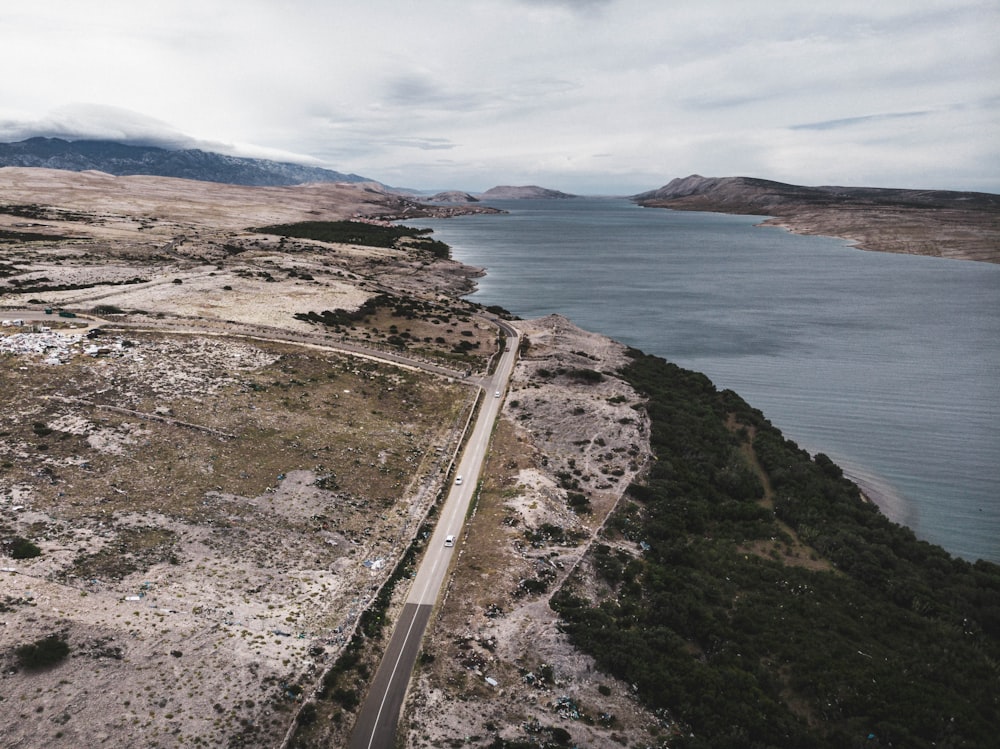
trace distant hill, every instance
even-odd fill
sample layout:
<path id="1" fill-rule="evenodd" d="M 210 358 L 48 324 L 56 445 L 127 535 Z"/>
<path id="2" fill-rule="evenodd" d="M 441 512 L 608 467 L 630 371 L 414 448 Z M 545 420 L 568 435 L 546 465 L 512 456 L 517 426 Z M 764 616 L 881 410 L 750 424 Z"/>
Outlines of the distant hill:
<path id="1" fill-rule="evenodd" d="M 440 192 L 430 197 L 424 199 L 425 202 L 464 203 L 471 202 L 479 202 L 479 199 L 467 192 L 454 190 L 450 191 Z"/>
<path id="2" fill-rule="evenodd" d="M 748 177 L 705 178 L 697 174 L 684 178 L 677 178 L 658 189 L 636 195 L 633 199 L 642 204 L 666 202 L 692 210 L 712 210 L 761 215 L 774 214 L 777 208 L 788 205 L 841 206 L 846 204 L 875 206 L 915 208 L 971 208 L 1000 211 L 1000 194 L 953 191 L 831 186 L 807 187 Z"/>
<path id="3" fill-rule="evenodd" d="M 480 199 L 494 199 L 499 200 L 553 198 L 573 198 L 577 196 L 537 186 L 496 186 L 479 195 Z"/>
<path id="4" fill-rule="evenodd" d="M 171 177 L 248 186 L 283 186 L 315 182 L 368 182 L 373 180 L 354 174 L 346 174 L 331 170 L 262 159 L 236 157 L 194 149 L 172 150 L 157 147 L 130 145 L 109 141 L 87 140 L 71 141 L 55 138 L 36 137 L 13 143 L 0 143 L 0 166 L 35 167 L 76 171 L 96 170 L 117 176 L 144 175 Z"/>
<path id="5" fill-rule="evenodd" d="M 781 226 L 798 233 L 841 237 L 856 242 L 861 249 L 995 262 L 1000 262 L 1000 195 L 990 193 L 930 190 L 832 186 L 807 187 L 748 177 L 711 178 L 693 175 L 673 180 L 661 188 L 632 196 L 633 200 L 643 206 L 683 210 L 771 216 L 764 224 Z"/>

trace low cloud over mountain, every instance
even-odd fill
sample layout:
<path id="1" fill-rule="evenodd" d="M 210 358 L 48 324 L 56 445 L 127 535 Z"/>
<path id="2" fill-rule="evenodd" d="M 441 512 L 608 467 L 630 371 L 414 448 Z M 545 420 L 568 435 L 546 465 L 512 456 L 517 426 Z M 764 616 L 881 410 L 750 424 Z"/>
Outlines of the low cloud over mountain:
<path id="1" fill-rule="evenodd" d="M 364 182 L 373 180 L 354 174 L 346 174 L 332 170 L 264 159 L 236 157 L 192 148 L 176 150 L 146 145 L 132 145 L 104 140 L 66 140 L 59 138 L 34 137 L 18 142 L 0 144 L 0 166 L 38 167 L 77 171 L 96 170 L 119 176 L 130 175 L 153 175 L 241 185 L 264 186 L 292 185 L 310 182 Z"/>

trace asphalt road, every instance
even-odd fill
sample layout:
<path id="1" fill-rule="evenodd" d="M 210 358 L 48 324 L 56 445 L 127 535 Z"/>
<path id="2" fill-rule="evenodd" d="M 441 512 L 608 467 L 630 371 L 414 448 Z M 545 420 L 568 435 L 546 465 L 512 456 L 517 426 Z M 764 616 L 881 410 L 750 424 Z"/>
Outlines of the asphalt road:
<path id="1" fill-rule="evenodd" d="M 54 332 L 75 334 L 84 333 L 91 327 L 97 325 L 91 316 L 78 315 L 73 318 L 64 318 L 55 313 L 47 314 L 43 311 L 32 310 L 0 309 L 0 320 L 22 320 L 28 323 L 45 323 L 62 325 L 67 327 L 57 328 Z"/>
<path id="2" fill-rule="evenodd" d="M 462 477 L 462 483 L 453 483 L 429 542 L 429 546 L 414 579 L 400 620 L 397 624 L 358 717 L 348 747 L 352 749 L 392 749 L 401 707 L 425 629 L 440 591 L 454 553 L 461 545 L 461 530 L 476 488 L 491 436 L 513 368 L 519 341 L 516 331 L 501 323 L 507 334 L 507 345 L 492 377 L 485 383 L 481 408 L 454 475 Z M 448 547 L 443 543 L 448 535 L 454 535 L 456 546 Z"/>

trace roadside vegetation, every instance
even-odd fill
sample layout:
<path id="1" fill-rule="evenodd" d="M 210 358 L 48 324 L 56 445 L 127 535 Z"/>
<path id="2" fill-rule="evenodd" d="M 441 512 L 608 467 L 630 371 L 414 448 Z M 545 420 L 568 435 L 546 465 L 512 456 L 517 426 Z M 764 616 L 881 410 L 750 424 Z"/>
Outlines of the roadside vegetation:
<path id="1" fill-rule="evenodd" d="M 392 629 L 386 627 L 397 612 L 399 595 L 398 584 L 411 578 L 426 547 L 426 542 L 433 530 L 432 522 L 425 522 L 402 555 L 391 573 L 380 588 L 373 603 L 359 618 L 357 629 L 337 659 L 325 671 L 313 699 L 308 699 L 302 706 L 296 718 L 295 730 L 288 745 L 290 749 L 304 749 L 337 745 L 346 745 L 364 697 L 392 634 Z M 429 512 L 432 518 L 437 509 L 436 503 Z M 445 497 L 442 492 L 437 498 L 438 504 Z"/>
<path id="2" fill-rule="evenodd" d="M 293 314 L 295 319 L 321 326 L 352 340 L 369 345 L 374 345 L 432 360 L 461 369 L 484 366 L 497 349 L 498 342 L 494 327 L 478 319 L 470 312 L 471 306 L 452 305 L 411 297 L 382 293 L 371 297 L 355 309 L 336 309 Z"/>
<path id="3" fill-rule="evenodd" d="M 664 718 L 670 747 L 880 747 L 985 746 L 991 743 L 1000 709 L 996 688 L 1000 658 L 1000 567 L 958 560 L 885 519 L 826 456 L 810 457 L 731 391 L 718 392 L 706 377 L 636 351 L 623 376 L 648 399 L 655 460 L 645 481 L 633 485 L 607 531 L 606 544 L 593 548 L 589 561 L 602 586 L 599 596 L 584 595 L 580 577 L 571 578 L 553 601 L 573 642 L 594 657 L 601 669 L 633 685 L 644 702 Z"/>

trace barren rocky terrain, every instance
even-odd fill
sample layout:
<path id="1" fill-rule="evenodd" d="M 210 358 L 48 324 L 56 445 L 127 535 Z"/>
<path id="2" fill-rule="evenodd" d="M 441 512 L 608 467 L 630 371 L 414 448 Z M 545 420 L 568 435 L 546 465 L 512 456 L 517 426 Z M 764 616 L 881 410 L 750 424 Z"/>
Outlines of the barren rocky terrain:
<path id="1" fill-rule="evenodd" d="M 489 468 L 475 516 L 461 545 L 461 553 L 447 598 L 431 628 L 408 701 L 404 725 L 406 746 L 427 747 L 488 744 L 496 735 L 509 742 L 565 740 L 567 746 L 655 746 L 668 725 L 639 705 L 629 686 L 597 671 L 591 659 L 576 652 L 561 632 L 548 598 L 581 563 L 592 544 L 604 542 L 600 528 L 628 485 L 649 459 L 646 417 L 633 390 L 613 374 L 624 364 L 624 346 L 577 328 L 560 316 L 552 316 L 519 324 L 531 343 L 517 369 L 514 386 L 505 406 L 505 421 L 495 435 Z M 638 555 L 638 546 L 625 543 L 622 552 Z M 600 380 L 584 372 L 602 372 Z"/>
<path id="2" fill-rule="evenodd" d="M 5 747 L 296 747 L 344 746 L 396 616 L 501 337 L 494 314 L 463 299 L 482 271 L 451 261 L 440 248 L 411 233 L 377 247 L 371 238 L 402 216 L 486 210 L 474 204 L 423 206 L 361 185 L 247 188 L 153 177 L 0 168 L 0 736 Z M 619 375 L 629 353 L 620 345 L 557 316 L 512 323 L 523 336 L 473 510 L 458 541 L 447 589 L 432 617 L 401 716 L 397 746 L 406 747 L 668 747 L 693 735 L 683 715 L 641 704 L 639 678 L 621 682 L 597 670 L 593 656 L 575 650 L 550 603 L 564 581 L 581 598 L 627 615 L 645 605 L 642 586 L 610 581 L 607 566 L 651 564 L 643 538 L 614 530 L 638 509 L 632 499 L 622 499 L 629 483 L 686 458 L 687 426 L 668 433 L 682 442 L 679 452 L 663 451 L 663 418 L 652 425 L 646 403 Z M 834 573 L 809 585 L 849 579 L 796 533 L 821 538 L 815 528 L 777 521 L 755 530 L 706 584 L 731 592 L 730 572 L 762 561 L 783 581 L 802 571 Z M 739 434 L 742 474 L 728 465 L 719 476 L 737 480 L 749 472 L 762 482 L 751 520 L 764 511 L 777 511 L 770 478 L 753 446 L 768 425 L 727 396 L 728 417 L 698 432 L 715 414 L 696 398 L 683 402 L 693 433 L 724 447 Z M 888 218 L 882 195 L 856 196 L 859 220 L 914 249 L 914 233 L 900 228 L 919 211 Z M 866 677 L 852 672 L 811 708 L 806 698 L 814 678 L 797 693 L 777 674 L 781 698 L 809 730 L 829 701 Z M 350 242 L 298 238 L 275 224 L 348 220 Z M 967 242 L 948 250 L 948 232 L 927 210 L 928 253 L 972 259 Z M 937 641 L 976 633 L 968 617 L 931 622 L 919 631 Z M 688 681 L 682 693 L 715 699 L 750 682 Z M 697 374 L 656 370 L 671 392 L 703 387 Z M 876 602 L 888 594 L 878 588 L 843 587 L 850 608 Z M 962 229 L 995 250 L 995 219 Z M 795 501 L 848 490 L 835 475 L 825 490 L 809 485 Z M 704 727 L 721 711 L 746 716 L 738 696 L 713 705 Z M 796 453 L 804 476 L 837 467 Z M 703 664 L 700 627 L 682 644 Z M 910 657 L 910 629 L 885 664 Z M 882 646 L 878 642 L 850 639 L 849 653 Z M 729 618 L 737 599 L 714 593 Z M 888 664 L 878 682 L 901 677 Z M 948 588 L 960 601 L 969 581 Z M 762 623 L 776 603 L 751 615 Z"/>
<path id="3" fill-rule="evenodd" d="M 0 172 L 0 318 L 13 320 L 31 308 L 38 319 L 0 328 L 0 608 L 0 721 L 6 746 L 287 746 L 304 701 L 338 657 L 439 495 L 474 400 L 476 377 L 496 350 L 496 329 L 461 297 L 480 271 L 403 245 L 385 249 L 293 239 L 252 231 L 262 225 L 301 220 L 380 219 L 425 210 L 399 198 L 341 185 L 249 189 L 156 178 L 4 168 Z M 659 721 L 641 710 L 626 686 L 601 676 L 561 638 L 545 595 L 579 563 L 623 489 L 648 460 L 647 428 L 632 392 L 613 375 L 624 349 L 553 317 L 516 323 L 529 339 L 505 407 L 480 500 L 409 698 L 402 732 L 404 745 L 436 746 L 478 735 L 471 745 L 561 728 L 580 745 L 656 743 Z M 332 325 L 306 316 L 326 310 L 356 311 L 377 298 L 383 301 L 358 318 Z M 41 667 L 25 654 L 54 642 L 66 645 L 66 658 Z"/>

